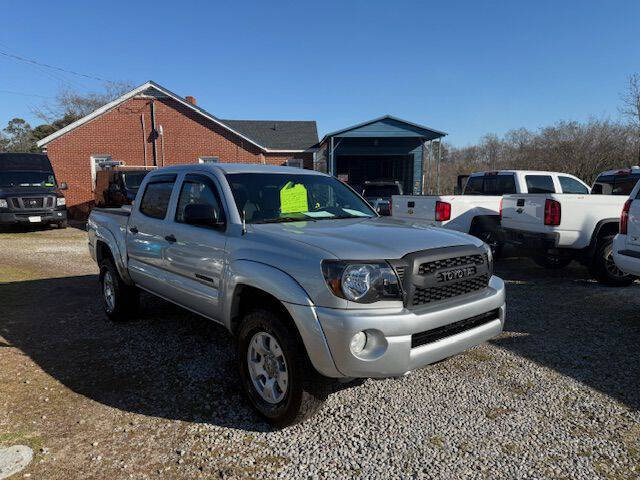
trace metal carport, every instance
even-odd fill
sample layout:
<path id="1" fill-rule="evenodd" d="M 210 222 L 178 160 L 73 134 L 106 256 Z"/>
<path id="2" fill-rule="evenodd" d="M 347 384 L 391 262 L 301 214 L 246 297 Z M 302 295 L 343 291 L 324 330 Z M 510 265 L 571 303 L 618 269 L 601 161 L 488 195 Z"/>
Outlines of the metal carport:
<path id="1" fill-rule="evenodd" d="M 446 133 L 391 116 L 387 115 L 325 135 L 320 143 L 315 157 L 314 168 L 325 171 L 357 187 L 361 186 L 366 180 L 396 180 L 401 182 L 406 193 L 420 194 L 427 190 L 426 184 L 431 184 L 430 166 L 433 160 L 434 165 L 439 166 L 439 141 Z M 438 184 L 437 167 L 434 185 Z"/>

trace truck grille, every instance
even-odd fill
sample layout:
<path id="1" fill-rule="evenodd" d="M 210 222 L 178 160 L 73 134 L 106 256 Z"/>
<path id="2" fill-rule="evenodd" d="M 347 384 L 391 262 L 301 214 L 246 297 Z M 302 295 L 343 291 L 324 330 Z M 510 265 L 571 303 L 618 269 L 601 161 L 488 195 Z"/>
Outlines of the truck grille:
<path id="1" fill-rule="evenodd" d="M 416 287 L 412 300 L 412 305 L 416 306 L 450 298 L 480 290 L 487 287 L 489 280 L 488 273 L 475 278 L 437 287 L 425 288 Z"/>
<path id="2" fill-rule="evenodd" d="M 412 335 L 411 346 L 413 348 L 437 341 L 447 337 L 455 335 L 490 322 L 499 318 L 499 308 L 485 313 L 456 322 Z"/>
<path id="3" fill-rule="evenodd" d="M 40 196 L 36 197 L 13 197 L 9 199 L 9 202 L 14 210 L 30 210 L 46 208 L 53 208 L 55 205 L 55 196 Z"/>
<path id="4" fill-rule="evenodd" d="M 477 265 L 482 265 L 485 261 L 485 255 L 481 254 L 474 255 L 469 255 L 450 258 L 423 263 L 419 266 L 418 275 L 427 275 L 442 269 L 454 268 L 455 267 L 472 264 Z"/>
<path id="5" fill-rule="evenodd" d="M 470 246 L 448 247 L 411 253 L 399 260 L 389 261 L 395 269 L 403 288 L 405 306 L 410 309 L 477 292 L 487 288 L 492 272 L 492 266 L 483 248 Z"/>

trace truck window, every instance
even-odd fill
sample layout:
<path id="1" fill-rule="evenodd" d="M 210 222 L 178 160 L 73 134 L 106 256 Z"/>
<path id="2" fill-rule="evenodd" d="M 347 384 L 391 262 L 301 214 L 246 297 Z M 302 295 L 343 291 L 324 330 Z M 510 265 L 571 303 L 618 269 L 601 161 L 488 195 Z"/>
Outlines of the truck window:
<path id="1" fill-rule="evenodd" d="M 216 211 L 218 220 L 223 218 L 223 212 L 220 205 L 219 196 L 215 187 L 210 180 L 194 175 L 188 175 L 182 185 L 175 216 L 175 222 L 184 223 L 184 214 L 186 206 L 190 204 L 206 204 L 211 206 Z"/>
<path id="2" fill-rule="evenodd" d="M 166 215 L 168 206 L 175 180 L 168 180 L 164 181 L 153 181 L 147 185 L 146 189 L 140 204 L 140 212 L 149 217 L 160 219 L 164 219 Z"/>
<path id="3" fill-rule="evenodd" d="M 465 195 L 483 195 L 483 177 L 479 176 L 469 177 L 463 193 Z"/>
<path id="4" fill-rule="evenodd" d="M 581 183 L 575 179 L 570 177 L 562 176 L 558 176 L 561 185 L 562 193 L 567 194 L 588 194 L 589 190 Z"/>
<path id="5" fill-rule="evenodd" d="M 555 188 L 553 182 L 552 177 L 548 175 L 526 175 L 525 178 L 528 193 L 555 193 Z"/>
<path id="6" fill-rule="evenodd" d="M 623 195 L 628 196 L 631 192 L 640 178 L 640 175 L 636 174 L 623 174 L 619 175 L 602 175 L 597 178 L 592 189 L 592 194 L 613 195 Z"/>
<path id="7" fill-rule="evenodd" d="M 509 194 L 516 193 L 515 180 L 513 175 L 493 175 L 484 177 L 484 195 L 501 196 L 505 194 Z"/>

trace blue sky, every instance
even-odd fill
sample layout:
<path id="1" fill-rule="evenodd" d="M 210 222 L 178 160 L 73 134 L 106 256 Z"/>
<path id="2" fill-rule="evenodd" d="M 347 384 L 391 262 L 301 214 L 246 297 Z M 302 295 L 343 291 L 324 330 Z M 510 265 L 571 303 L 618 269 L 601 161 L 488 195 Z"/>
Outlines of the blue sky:
<path id="1" fill-rule="evenodd" d="M 0 50 L 92 76 L 140 84 L 151 78 L 179 95 L 195 95 L 199 105 L 220 118 L 275 119 L 316 119 L 321 134 L 388 113 L 450 133 L 447 140 L 458 147 L 477 141 L 483 134 L 523 127 L 535 129 L 561 119 L 582 121 L 591 117 L 618 119 L 619 95 L 629 74 L 640 71 L 639 1 L 434 2 L 384 1 L 258 1 L 254 2 L 154 1 L 146 5 L 134 2 L 4 1 L 0 28 Z M 53 97 L 61 85 L 83 91 L 101 89 L 100 82 L 20 62 L 0 55 L 0 126 L 16 115 L 38 124 L 30 109 L 46 99 L 7 92 Z"/>

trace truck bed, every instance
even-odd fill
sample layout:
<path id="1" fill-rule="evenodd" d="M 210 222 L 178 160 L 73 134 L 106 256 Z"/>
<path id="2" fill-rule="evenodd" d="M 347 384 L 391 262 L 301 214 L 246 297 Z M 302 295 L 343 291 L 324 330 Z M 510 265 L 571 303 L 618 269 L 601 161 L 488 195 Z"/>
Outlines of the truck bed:
<path id="1" fill-rule="evenodd" d="M 555 247 L 564 248 L 580 249 L 589 246 L 592 234 L 600 221 L 619 219 L 622 208 L 627 198 L 626 196 L 612 195 L 541 194 L 511 194 L 503 196 L 502 218 L 501 222 L 503 228 L 515 231 L 530 233 L 550 234 L 555 236 Z M 559 202 L 562 216 L 558 226 L 545 225 L 544 221 L 545 213 L 545 205 L 547 200 Z"/>

